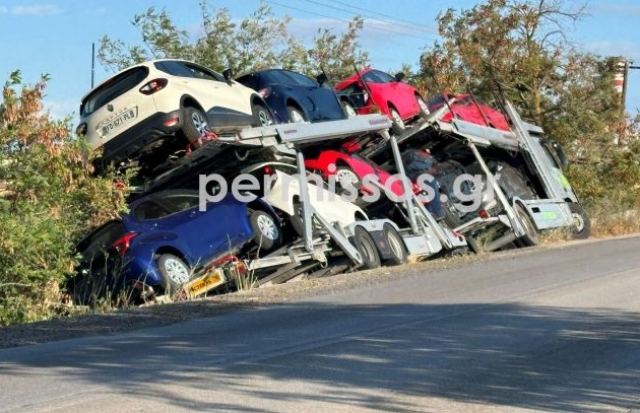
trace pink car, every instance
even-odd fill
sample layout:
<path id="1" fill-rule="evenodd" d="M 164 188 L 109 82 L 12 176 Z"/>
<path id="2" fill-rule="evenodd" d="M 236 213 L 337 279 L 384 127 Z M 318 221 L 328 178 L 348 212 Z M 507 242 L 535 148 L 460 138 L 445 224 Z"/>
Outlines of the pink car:
<path id="1" fill-rule="evenodd" d="M 402 81 L 404 74 L 399 72 L 395 77 L 376 69 L 367 68 L 338 83 L 335 88 L 340 94 L 348 96 L 356 110 L 358 114 L 366 114 L 380 112 L 390 118 L 394 123 L 394 128 L 398 131 L 404 130 L 406 123 L 420 116 L 425 116 L 429 114 L 429 108 L 425 101 L 416 88 Z"/>

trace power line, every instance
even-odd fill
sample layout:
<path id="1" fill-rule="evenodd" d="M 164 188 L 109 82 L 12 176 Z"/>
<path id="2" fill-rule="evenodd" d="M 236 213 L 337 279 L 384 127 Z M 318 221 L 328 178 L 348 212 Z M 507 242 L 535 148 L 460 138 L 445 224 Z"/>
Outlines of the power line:
<path id="1" fill-rule="evenodd" d="M 405 24 L 405 26 L 410 26 L 414 27 L 418 30 L 422 31 L 426 33 L 434 34 L 438 34 L 438 30 L 436 28 L 425 26 L 419 23 L 408 20 L 401 18 L 395 17 L 391 15 L 375 11 L 352 5 L 348 3 L 338 0 L 329 0 L 329 1 L 357 10 L 361 12 L 366 12 L 377 16 L 381 16 L 392 20 L 396 22 L 401 22 Z M 359 14 L 366 15 L 365 13 L 361 13 Z M 368 16 L 372 18 L 374 17 Z"/>
<path id="2" fill-rule="evenodd" d="M 347 23 L 351 23 L 351 21 L 337 17 L 324 14 L 288 5 L 272 0 L 267 0 L 267 4 L 268 3 L 289 9 L 305 13 L 322 17 Z M 391 33 L 400 36 L 412 37 L 425 42 L 430 41 L 428 39 L 407 33 L 399 32 L 384 28 L 378 27 L 367 27 L 371 30 L 375 30 L 387 33 Z"/>

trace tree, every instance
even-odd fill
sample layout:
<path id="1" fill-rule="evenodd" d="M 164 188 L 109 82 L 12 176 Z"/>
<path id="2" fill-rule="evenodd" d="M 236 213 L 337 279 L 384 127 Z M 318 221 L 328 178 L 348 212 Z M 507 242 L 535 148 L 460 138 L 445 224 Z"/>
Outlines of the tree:
<path id="1" fill-rule="evenodd" d="M 470 9 L 457 12 L 450 8 L 438 17 L 440 40 L 421 55 L 417 81 L 431 92 L 471 90 L 482 98 L 489 100 L 501 95 L 512 101 L 528 119 L 543 126 L 548 135 L 560 141 L 568 150 L 570 159 L 573 163 L 568 172 L 579 192 L 591 206 L 601 203 L 606 199 L 620 196 L 620 205 L 631 208 L 632 200 L 640 195 L 628 181 L 640 177 L 640 169 L 632 163 L 638 156 L 636 147 L 616 145 L 626 121 L 621 114 L 620 97 L 613 89 L 613 71 L 606 59 L 576 50 L 565 37 L 565 26 L 585 16 L 583 6 L 569 11 L 560 0 L 488 0 Z M 617 178 L 610 168 L 625 164 L 626 179 Z"/>
<path id="2" fill-rule="evenodd" d="M 330 78 L 341 78 L 353 72 L 353 64 L 364 65 L 368 61 L 367 54 L 361 50 L 357 41 L 364 22 L 358 16 L 350 23 L 345 33 L 338 35 L 327 29 L 320 29 L 310 49 L 306 49 L 297 39 L 288 32 L 289 17 L 276 17 L 267 2 L 262 2 L 255 11 L 237 24 L 233 21 L 227 9 L 214 9 L 204 0 L 200 3 L 201 27 L 198 35 L 190 36 L 186 30 L 180 29 L 174 24 L 166 10 L 158 10 L 152 7 L 134 17 L 132 23 L 140 32 L 143 43 L 139 45 L 128 45 L 121 41 L 112 39 L 106 35 L 101 38 L 98 56 L 103 65 L 110 70 L 119 70 L 143 61 L 160 58 L 176 58 L 194 61 L 219 72 L 229 67 L 237 75 L 256 70 L 277 67 L 295 70 L 314 76 L 324 67 Z"/>
<path id="3" fill-rule="evenodd" d="M 60 284 L 72 275 L 77 262 L 75 243 L 90 229 L 116 216 L 126 208 L 124 192 L 114 188 L 113 177 L 96 178 L 92 176 L 92 151 L 87 147 L 86 142 L 71 135 L 68 121 L 53 121 L 42 109 L 42 99 L 48 78 L 44 77 L 33 86 L 23 84 L 19 72 L 14 72 L 4 86 L 0 105 L 0 234 L 0 325 L 12 322 L 36 320 L 48 316 L 60 303 Z"/>

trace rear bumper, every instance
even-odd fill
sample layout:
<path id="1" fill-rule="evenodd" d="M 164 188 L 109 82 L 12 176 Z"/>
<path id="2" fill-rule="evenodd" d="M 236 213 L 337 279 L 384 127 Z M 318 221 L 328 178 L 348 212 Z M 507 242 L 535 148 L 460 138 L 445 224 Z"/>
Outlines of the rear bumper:
<path id="1" fill-rule="evenodd" d="M 158 140 L 174 134 L 182 125 L 181 111 L 178 110 L 167 113 L 157 113 L 121 133 L 104 144 L 103 161 L 102 159 L 103 166 L 113 163 L 118 163 L 124 161 L 133 157 L 143 149 Z"/>

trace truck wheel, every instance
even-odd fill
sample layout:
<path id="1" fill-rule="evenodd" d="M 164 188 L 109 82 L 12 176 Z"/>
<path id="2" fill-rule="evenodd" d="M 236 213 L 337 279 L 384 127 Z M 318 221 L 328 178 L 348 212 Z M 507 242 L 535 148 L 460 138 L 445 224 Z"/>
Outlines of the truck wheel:
<path id="1" fill-rule="evenodd" d="M 576 203 L 569 203 L 569 207 L 574 221 L 574 224 L 572 228 L 572 237 L 575 239 L 585 239 L 589 238 L 591 231 L 591 225 L 589 217 L 585 211 L 580 204 Z"/>
<path id="2" fill-rule="evenodd" d="M 405 264 L 408 260 L 408 254 L 403 240 L 400 234 L 395 227 L 388 223 L 385 223 L 383 227 L 383 235 L 391 253 L 391 257 L 387 259 L 385 263 L 393 266 Z"/>
<path id="3" fill-rule="evenodd" d="M 371 235 L 362 226 L 356 227 L 353 239 L 354 246 L 358 249 L 362 257 L 363 261 L 362 267 L 366 269 L 373 269 L 381 266 L 381 261 L 376 244 Z"/>
<path id="4" fill-rule="evenodd" d="M 183 118 L 182 133 L 189 143 L 197 146 L 199 140 L 205 132 L 210 131 L 210 129 L 206 115 L 198 109 L 193 107 L 185 107 L 183 110 Z"/>
<path id="5" fill-rule="evenodd" d="M 271 251 L 279 247 L 282 242 L 282 233 L 276 220 L 269 214 L 261 210 L 255 210 L 250 212 L 250 224 L 255 236 L 255 242 L 262 251 Z"/>
<path id="6" fill-rule="evenodd" d="M 515 212 L 520 221 L 524 227 L 525 231 L 525 235 L 516 241 L 516 244 L 520 247 L 525 247 L 534 246 L 538 244 L 538 234 L 537 230 L 533 221 L 526 210 L 520 203 L 515 205 Z"/>
<path id="7" fill-rule="evenodd" d="M 163 280 L 163 289 L 166 294 L 172 294 L 176 292 L 186 283 L 190 280 L 192 273 L 191 268 L 179 257 L 175 255 L 166 253 L 159 256 L 157 260 L 158 269 L 162 276 Z"/>

